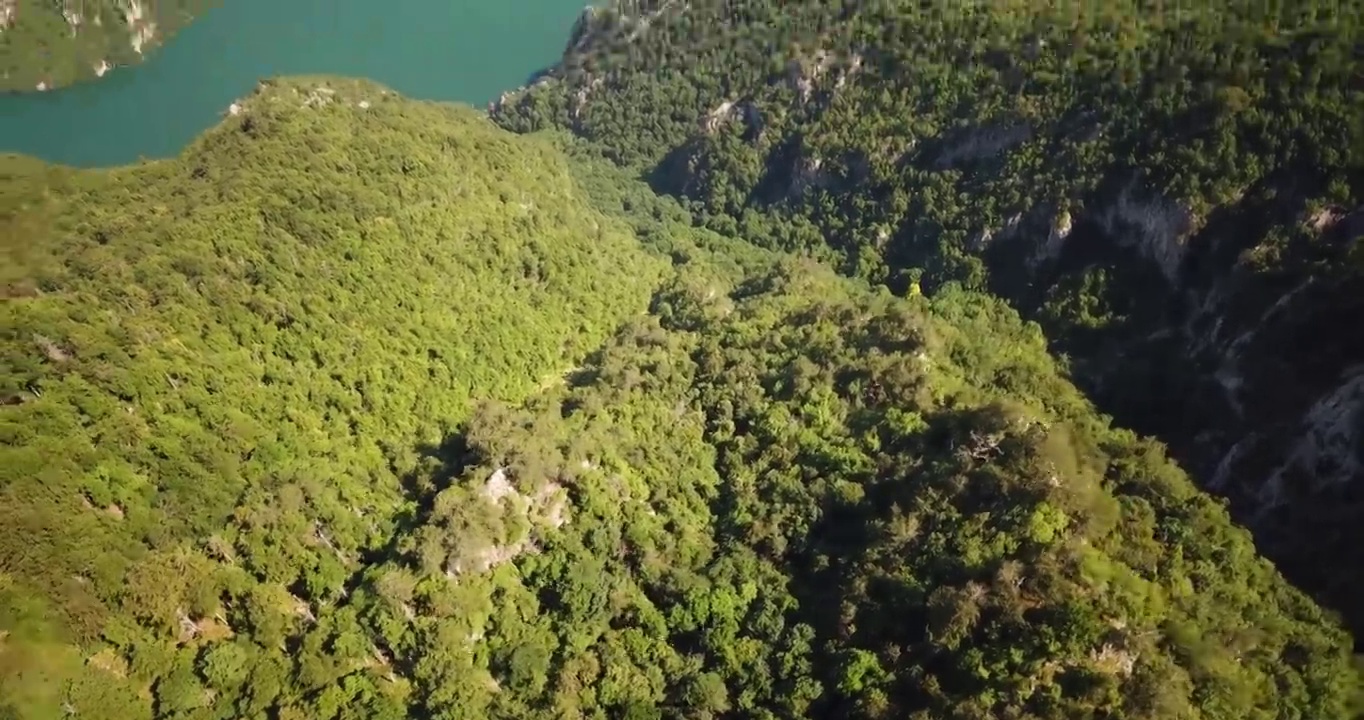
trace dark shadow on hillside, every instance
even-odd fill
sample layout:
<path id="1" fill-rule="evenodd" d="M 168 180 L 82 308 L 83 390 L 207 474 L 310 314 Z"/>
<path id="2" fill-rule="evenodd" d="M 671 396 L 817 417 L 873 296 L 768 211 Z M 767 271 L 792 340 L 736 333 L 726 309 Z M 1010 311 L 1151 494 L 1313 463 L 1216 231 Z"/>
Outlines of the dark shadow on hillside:
<path id="1" fill-rule="evenodd" d="M 1008 300 L 1025 316 L 1041 323 L 1054 352 L 1069 357 L 1072 380 L 1116 424 L 1159 439 L 1202 489 L 1227 499 L 1234 520 L 1252 531 L 1258 549 L 1293 583 L 1326 607 L 1339 611 L 1364 649 L 1364 576 L 1344 569 L 1364 564 L 1364 476 L 1336 486 L 1314 478 L 1334 472 L 1325 466 L 1295 472 L 1273 501 L 1265 500 L 1266 487 L 1291 456 L 1290 445 L 1305 432 L 1302 419 L 1356 367 L 1364 363 L 1364 334 L 1341 332 L 1364 312 L 1364 273 L 1342 269 L 1351 226 L 1344 222 L 1314 241 L 1306 236 L 1287 239 L 1273 271 L 1253 271 L 1243 262 L 1244 253 L 1265 240 L 1265 227 L 1299 227 L 1302 210 L 1297 199 L 1316 193 L 1305 173 L 1282 173 L 1247 191 L 1241 201 L 1215 210 L 1186 242 L 1174 285 L 1134 249 L 1124 247 L 1092 218 L 1078 217 L 1059 258 L 1031 267 L 1028 258 L 1042 240 L 1036 229 L 988 248 L 992 291 Z M 1090 303 L 1113 316 L 1103 325 L 1088 326 L 1056 313 L 1057 302 Z M 1117 189 L 1110 184 L 1086 204 L 1099 208 L 1112 201 Z M 1103 282 L 1086 284 L 1086 274 Z"/>
<path id="2" fill-rule="evenodd" d="M 448 436 L 438 444 L 421 444 L 416 449 L 421 459 L 417 469 L 404 478 L 404 483 L 410 497 L 417 498 L 437 493 L 449 484 L 450 478 L 458 475 L 468 465 L 475 461 L 474 454 L 467 437 L 468 429 L 467 422 L 454 434 Z"/>
<path id="3" fill-rule="evenodd" d="M 886 531 L 896 511 L 915 506 L 924 493 L 950 498 L 949 504 L 964 516 L 977 515 L 999 506 L 1001 488 L 967 480 L 973 472 L 963 450 L 970 447 L 979 434 L 1007 431 L 1012 421 L 1005 407 L 994 405 L 966 410 L 947 410 L 929 415 L 927 429 L 913 437 L 903 437 L 884 449 L 888 455 L 929 456 L 946 460 L 930 467 L 914 464 L 888 464 L 862 484 L 867 494 L 852 503 L 838 496 L 831 486 L 817 489 L 823 514 L 804 538 L 793 537 L 785 552 L 784 570 L 792 576 L 790 587 L 798 600 L 799 620 L 814 629 L 818 643 L 845 643 L 859 647 L 873 647 L 889 643 L 914 654 L 914 662 L 924 672 L 936 676 L 949 692 L 970 692 L 978 679 L 961 674 L 948 654 L 928 651 L 929 596 L 887 573 L 868 572 L 894 556 L 895 541 Z M 931 581 L 937 587 L 960 587 L 976 578 L 961 565 L 948 562 L 938 566 Z M 828 698 L 817 717 L 855 717 L 857 707 L 845 699 Z M 712 511 L 716 517 L 732 516 L 737 501 L 726 487 L 714 501 Z M 747 526 L 717 527 L 720 543 L 744 544 Z M 901 706 L 923 705 L 931 698 L 911 690 L 894 699 Z M 832 671 L 820 679 L 833 685 L 840 680 Z M 1010 447 L 1025 441 L 1012 436 L 1003 443 Z M 1015 487 L 1008 492 L 1020 498 L 1029 492 Z M 829 477 L 839 471 L 829 467 Z"/>
<path id="4" fill-rule="evenodd" d="M 385 543 L 362 553 L 362 567 L 373 567 L 397 557 L 400 539 L 419 528 L 425 518 L 431 511 L 436 495 L 455 477 L 477 462 L 477 458 L 467 439 L 467 423 L 437 444 L 424 443 L 416 446 L 417 463 L 408 472 L 396 472 L 404 495 L 410 503 L 395 514 L 393 532 Z M 361 580 L 358 574 L 351 583 Z"/>

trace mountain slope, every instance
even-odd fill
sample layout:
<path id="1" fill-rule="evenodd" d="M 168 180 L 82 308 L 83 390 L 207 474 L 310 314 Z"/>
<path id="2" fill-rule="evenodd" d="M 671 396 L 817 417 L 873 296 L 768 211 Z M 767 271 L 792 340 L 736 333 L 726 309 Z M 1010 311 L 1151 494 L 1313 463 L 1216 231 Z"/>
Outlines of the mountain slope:
<path id="1" fill-rule="evenodd" d="M 208 0 L 0 0 L 0 91 L 26 91 L 50 89 L 101 76 L 116 66 L 136 63 L 211 5 Z"/>
<path id="2" fill-rule="evenodd" d="M 1364 347 L 1352 324 L 1364 292 L 1364 83 L 1357 51 L 1363 5 L 1357 2 L 1280 5 L 1224 0 L 1195 7 L 1149 2 L 1038 4 L 998 1 L 962 4 L 879 1 L 840 3 L 622 2 L 583 14 L 560 67 L 532 87 L 505 95 L 491 112 L 508 129 L 568 128 L 620 164 L 647 172 L 655 187 L 687 199 L 705 224 L 775 248 L 807 252 L 903 293 L 956 280 L 998 293 L 1040 324 L 1089 395 L 1123 424 L 1163 438 L 1205 486 L 1225 496 L 1287 574 L 1364 629 L 1364 555 L 1364 396 L 1359 389 Z"/>
<path id="3" fill-rule="evenodd" d="M 751 273 L 716 273 L 701 252 L 655 296 L 651 316 L 630 324 L 563 387 L 516 409 L 489 407 L 471 422 L 428 510 L 396 543 L 399 554 L 375 570 L 354 596 L 360 617 L 376 629 L 379 652 L 409 672 L 418 714 L 454 718 L 504 717 L 1203 718 L 1349 717 L 1348 639 L 1254 552 L 1249 537 L 1148 442 L 1109 428 L 1054 370 L 1041 335 L 997 301 L 954 288 L 932 299 L 897 300 L 842 280 L 807 262 L 782 262 Z"/>
<path id="4" fill-rule="evenodd" d="M 0 439 L 0 713 L 8 717 L 230 719 L 569 718 L 1349 718 L 1360 684 L 1342 628 L 1266 563 L 1217 502 L 1197 491 L 1154 443 L 1110 427 L 1056 369 L 1040 331 L 996 299 L 950 285 L 903 300 L 817 265 L 688 224 L 688 214 L 568 136 L 513 137 L 469 109 L 407 101 L 369 83 L 307 78 L 269 82 L 178 159 L 111 171 L 74 171 L 6 157 L 0 191 L 5 258 Z"/>
<path id="5" fill-rule="evenodd" d="M 59 716 L 64 703 L 84 717 L 184 716 L 206 700 L 185 695 L 175 672 L 192 671 L 200 651 L 234 636 L 268 642 L 263 625 L 287 623 L 296 610 L 323 618 L 407 509 L 424 459 L 484 399 L 520 400 L 600 343 L 622 320 L 643 310 L 663 263 L 644 255 L 624 225 L 589 210 L 555 147 L 505 134 L 467 108 L 410 102 L 366 82 L 302 79 L 268 84 L 175 160 L 107 171 L 75 171 L 8 156 L 0 167 L 0 237 L 4 241 L 0 480 L 0 649 L 0 697 L 41 717 Z M 254 632 L 238 621 L 237 612 L 251 612 Z"/>

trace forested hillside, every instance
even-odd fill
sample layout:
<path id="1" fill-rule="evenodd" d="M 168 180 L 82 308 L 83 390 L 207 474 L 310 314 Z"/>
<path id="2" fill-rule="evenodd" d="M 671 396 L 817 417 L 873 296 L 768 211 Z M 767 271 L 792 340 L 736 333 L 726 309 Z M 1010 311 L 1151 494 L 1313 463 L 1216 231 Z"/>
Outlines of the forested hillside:
<path id="1" fill-rule="evenodd" d="M 613 162 L 649 178 L 655 188 L 682 198 L 704 225 L 776 249 L 807 253 L 903 295 L 953 282 L 999 295 L 1039 325 L 1080 386 L 1122 425 L 1161 437 L 1204 487 L 1231 499 L 1234 516 L 1252 527 L 1262 548 L 1293 580 L 1364 628 L 1364 333 L 1364 71 L 1359 52 L 1364 3 L 1225 0 L 1194 4 L 1139 0 L 1103 3 L 849 1 L 824 2 L 622 0 L 582 15 L 560 66 L 527 89 L 507 94 L 490 109 L 500 125 L 516 130 L 568 128 Z"/>
<path id="2" fill-rule="evenodd" d="M 408 101 L 370 83 L 314 78 L 268 82 L 178 159 L 107 171 L 70 171 L 11 156 L 0 163 L 0 231 L 5 253 L 0 444 L 0 717 L 133 719 L 590 718 L 1331 719 L 1352 717 L 1361 688 L 1344 629 L 1256 553 L 1251 540 L 1150 441 L 1111 426 L 1058 371 L 1040 329 L 998 300 L 950 282 L 903 298 L 820 265 L 691 225 L 691 213 L 597 156 L 600 148 L 560 133 L 517 138 L 466 108 Z"/>
<path id="3" fill-rule="evenodd" d="M 118 66 L 136 63 L 213 4 L 213 0 L 0 0 L 0 91 L 28 91 L 52 89 L 81 80 L 99 77 Z"/>
<path id="4" fill-rule="evenodd" d="M 0 416 L 0 700 L 26 717 L 128 717 L 256 717 L 277 705 L 275 694 L 319 689 L 288 679 L 317 658 L 297 649 L 306 628 L 327 627 L 365 568 L 412 510 L 412 488 L 426 476 L 424 461 L 468 418 L 476 400 L 517 401 L 560 376 L 627 318 L 645 310 L 654 280 L 667 264 L 643 255 L 625 225 L 585 209 L 560 153 L 547 143 L 513 138 L 470 109 L 411 103 L 373 85 L 335 81 L 293 81 L 265 87 L 177 159 L 111 171 L 73 171 L 8 156 L 0 167 L 0 240 L 4 240 Z M 276 690 L 252 684 L 251 700 L 236 697 L 250 672 Z"/>

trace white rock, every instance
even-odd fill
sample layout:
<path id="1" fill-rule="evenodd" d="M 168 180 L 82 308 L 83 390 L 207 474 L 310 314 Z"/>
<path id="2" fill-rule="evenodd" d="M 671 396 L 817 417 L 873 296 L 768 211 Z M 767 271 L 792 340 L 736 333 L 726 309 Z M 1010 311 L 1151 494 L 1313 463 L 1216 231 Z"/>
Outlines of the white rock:
<path id="1" fill-rule="evenodd" d="M 138 0 L 126 0 L 123 9 L 124 17 L 131 34 L 130 45 L 137 54 L 143 54 L 143 48 L 154 38 L 156 31 L 156 24 L 148 17 L 144 7 Z"/>

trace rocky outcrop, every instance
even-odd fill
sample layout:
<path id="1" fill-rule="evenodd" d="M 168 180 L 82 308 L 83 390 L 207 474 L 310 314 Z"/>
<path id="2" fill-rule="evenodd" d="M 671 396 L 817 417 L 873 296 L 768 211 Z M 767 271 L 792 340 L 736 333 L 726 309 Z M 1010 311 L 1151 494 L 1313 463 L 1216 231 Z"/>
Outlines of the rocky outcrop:
<path id="1" fill-rule="evenodd" d="M 253 110 L 267 107 L 272 109 L 284 106 L 306 110 L 342 106 L 353 107 L 360 110 L 368 110 L 384 100 L 395 98 L 393 92 L 365 81 L 328 77 L 296 77 L 284 82 L 268 80 L 259 83 L 251 94 L 235 101 L 226 108 L 224 115 L 228 117 L 248 116 Z"/>
<path id="2" fill-rule="evenodd" d="M 700 129 L 703 133 L 714 134 L 724 127 L 735 122 L 743 123 L 745 136 L 752 140 L 760 139 L 764 124 L 763 112 L 751 101 L 743 101 L 725 101 L 711 110 L 702 120 Z"/>
<path id="3" fill-rule="evenodd" d="M 1332 233 L 1339 235 L 1344 241 L 1364 235 L 1364 206 L 1356 208 L 1351 212 L 1337 206 L 1327 206 L 1311 214 L 1306 223 L 1313 231 L 1321 235 Z"/>
<path id="4" fill-rule="evenodd" d="M 647 32 L 651 25 L 666 13 L 678 13 L 687 11 L 688 3 L 681 0 L 618 0 L 607 6 L 590 5 L 582 11 L 571 29 L 565 52 L 566 56 L 587 52 L 603 42 L 634 42 L 640 40 Z"/>
<path id="5" fill-rule="evenodd" d="M 1101 196 L 1093 199 L 1091 208 L 1074 215 L 1069 210 L 1049 204 L 1037 206 L 1010 216 L 1000 225 L 982 228 L 968 239 L 967 248 L 982 254 L 995 245 L 1016 240 L 1028 245 L 1024 254 L 1026 273 L 1044 276 L 1049 266 L 1059 260 L 1066 251 L 1066 244 L 1078 222 L 1090 223 L 1101 231 L 1107 242 L 1131 250 L 1155 267 L 1171 287 L 1177 287 L 1190 240 L 1197 230 L 1196 222 L 1188 208 L 1181 204 L 1158 195 L 1141 193 L 1137 181 L 1131 180 L 1106 199 Z M 999 150 L 977 145 L 974 151 L 995 153 Z M 967 148 L 957 148 L 958 157 L 969 157 Z M 978 159 L 985 155 L 969 155 Z"/>
<path id="6" fill-rule="evenodd" d="M 1255 532 L 1258 544 L 1291 580 L 1342 612 L 1355 628 L 1364 627 L 1364 577 L 1341 569 L 1364 565 L 1364 336 L 1355 330 L 1364 314 L 1364 273 L 1347 262 L 1308 268 L 1295 276 L 1251 270 L 1234 257 L 1227 266 L 1213 262 L 1221 247 L 1236 240 L 1230 227 L 1183 234 L 1173 229 L 1189 215 L 1167 203 L 1154 214 L 1160 219 L 1145 226 L 1168 243 L 1166 252 L 1149 251 L 1168 280 L 1181 262 L 1185 281 L 1162 293 L 1149 290 L 1146 302 L 1167 307 L 1163 316 L 1146 326 L 1147 338 L 1116 342 L 1104 357 L 1126 359 L 1090 368 L 1102 408 L 1120 384 L 1137 384 L 1124 401 L 1108 406 L 1121 418 L 1144 418 L 1142 429 L 1159 434 L 1207 489 L 1227 497 L 1236 518 Z M 1345 221 L 1350 214 L 1340 210 L 1310 215 L 1304 225 L 1325 235 L 1325 249 L 1359 241 L 1360 233 Z M 1159 386 L 1147 387 L 1135 369 L 1160 365 Z M 1130 399 L 1144 391 L 1151 398 L 1141 403 Z"/>
<path id="7" fill-rule="evenodd" d="M 1136 182 L 1129 182 L 1113 202 L 1105 207 L 1099 218 L 1108 234 L 1123 245 L 1138 249 L 1141 255 L 1156 265 L 1167 281 L 1174 285 L 1178 284 L 1179 273 L 1186 249 L 1186 241 L 1195 228 L 1194 219 L 1188 208 L 1167 198 L 1157 195 L 1144 195 L 1138 192 Z"/>
<path id="8" fill-rule="evenodd" d="M 1300 483 L 1308 493 L 1317 494 L 1343 488 L 1364 478 L 1364 365 L 1356 365 L 1346 371 L 1339 384 L 1312 404 L 1298 422 L 1296 432 L 1287 438 L 1286 457 L 1255 492 L 1260 501 L 1258 511 L 1262 516 L 1283 505 L 1289 494 L 1285 489 L 1289 482 Z"/>
<path id="9" fill-rule="evenodd" d="M 499 524 L 521 531 L 511 530 L 505 538 L 483 538 L 465 537 L 455 552 L 449 553 L 445 567 L 446 577 L 453 579 L 465 573 L 483 573 L 508 562 L 523 554 L 537 550 L 531 531 L 536 526 L 558 529 L 568 522 L 567 500 L 563 488 L 556 482 L 545 482 L 532 493 L 523 494 L 514 486 L 508 468 L 500 467 L 491 473 L 480 490 L 480 495 L 491 507 L 493 513 L 501 516 Z"/>
<path id="10" fill-rule="evenodd" d="M 790 176 L 791 180 L 787 195 L 787 200 L 796 200 L 804 197 L 814 190 L 829 188 L 833 183 L 833 178 L 824 168 L 824 160 L 816 155 L 806 155 L 802 154 L 795 159 Z"/>
<path id="11" fill-rule="evenodd" d="M 1016 122 L 990 124 L 973 128 L 954 137 L 949 137 L 943 143 L 933 163 L 934 169 L 943 170 L 996 157 L 1029 141 L 1034 135 L 1034 129 L 1026 123 Z"/>
<path id="12" fill-rule="evenodd" d="M 804 59 L 798 58 L 790 60 L 787 64 L 787 80 L 790 86 L 796 91 L 802 102 L 809 102 L 814 94 L 816 84 L 833 62 L 833 55 L 823 50 L 819 50 L 810 57 Z"/>
<path id="13" fill-rule="evenodd" d="M 788 87 L 794 90 L 801 103 L 809 103 L 814 100 L 820 87 L 823 86 L 833 93 L 841 90 L 863 70 L 864 56 L 860 53 L 851 53 L 843 57 L 829 50 L 821 48 L 806 55 L 800 55 L 788 61 L 786 65 L 785 81 Z"/>
<path id="14" fill-rule="evenodd" d="M 139 0 L 124 0 L 122 7 L 122 12 L 129 31 L 131 48 L 140 56 L 156 36 L 157 30 L 157 25 L 154 19 Z"/>
<path id="15" fill-rule="evenodd" d="M 74 37 L 78 32 L 84 20 L 84 18 L 78 6 L 74 6 L 69 3 L 64 5 L 62 11 L 63 17 L 69 26 L 71 35 Z"/>
<path id="16" fill-rule="evenodd" d="M 569 115 L 575 124 L 579 122 L 582 115 L 586 109 L 593 93 L 602 87 L 604 80 L 598 77 L 590 80 L 579 88 L 574 94 L 570 104 Z"/>
<path id="17" fill-rule="evenodd" d="M 1109 326 L 1070 336 L 1054 335 L 1058 349 L 1073 358 L 1077 381 L 1118 421 L 1161 438 L 1207 489 L 1227 498 L 1236 518 L 1255 532 L 1260 547 L 1292 579 L 1331 606 L 1343 610 L 1353 626 L 1364 627 L 1364 578 L 1339 569 L 1364 565 L 1364 334 L 1350 331 L 1364 315 L 1364 270 L 1342 260 L 1306 266 L 1294 273 L 1262 270 L 1250 263 L 1259 243 L 1278 243 L 1273 252 L 1341 253 L 1364 237 L 1364 209 L 1332 205 L 1301 211 L 1305 196 L 1258 188 L 1259 197 L 1219 208 L 1217 223 L 1204 223 L 1183 203 L 1145 190 L 1130 180 L 1108 183 L 1108 190 L 1074 200 L 1065 210 L 1044 204 L 979 228 L 964 243 L 971 251 L 995 258 L 995 278 L 1013 277 L 998 288 L 1028 312 L 1038 307 L 1075 268 L 1099 267 L 1110 281 L 1127 283 L 1099 301 L 1119 298 Z M 1299 250 L 1265 228 L 1290 226 L 1300 224 Z"/>
<path id="18" fill-rule="evenodd" d="M 1073 228 L 1073 221 L 1070 212 L 1062 209 L 1055 217 L 1047 232 L 1046 240 L 1038 245 L 1029 267 L 1035 268 L 1042 263 L 1053 261 L 1059 257 L 1066 241 L 1069 237 Z"/>

